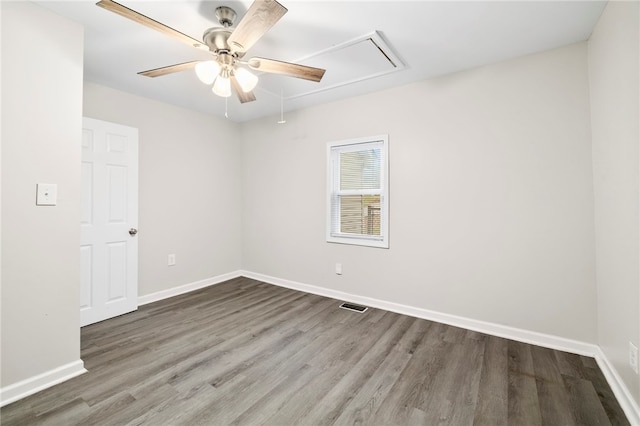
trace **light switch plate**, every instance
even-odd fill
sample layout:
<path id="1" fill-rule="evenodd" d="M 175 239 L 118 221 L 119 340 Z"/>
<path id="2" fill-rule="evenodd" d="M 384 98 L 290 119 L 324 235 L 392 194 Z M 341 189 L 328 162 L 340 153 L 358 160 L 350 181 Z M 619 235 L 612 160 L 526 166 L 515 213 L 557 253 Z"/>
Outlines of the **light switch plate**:
<path id="1" fill-rule="evenodd" d="M 37 183 L 37 190 L 36 205 L 41 206 L 55 206 L 57 202 L 57 184 L 53 184 Z"/>

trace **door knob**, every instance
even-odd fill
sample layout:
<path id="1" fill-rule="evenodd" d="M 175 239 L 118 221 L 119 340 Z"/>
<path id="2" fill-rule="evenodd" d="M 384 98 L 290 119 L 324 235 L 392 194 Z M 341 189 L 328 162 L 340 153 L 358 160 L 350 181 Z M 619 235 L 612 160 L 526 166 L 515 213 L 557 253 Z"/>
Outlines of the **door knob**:
<path id="1" fill-rule="evenodd" d="M 131 236 L 135 236 L 138 232 L 138 230 L 134 228 L 132 228 L 128 231 Z"/>

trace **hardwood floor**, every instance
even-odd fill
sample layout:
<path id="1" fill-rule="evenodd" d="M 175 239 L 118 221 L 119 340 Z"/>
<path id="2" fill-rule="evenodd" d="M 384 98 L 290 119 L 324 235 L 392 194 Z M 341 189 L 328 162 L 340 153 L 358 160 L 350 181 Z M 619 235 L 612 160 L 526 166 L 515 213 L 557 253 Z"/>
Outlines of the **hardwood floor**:
<path id="1" fill-rule="evenodd" d="M 629 424 L 594 359 L 512 341 L 376 309 L 361 314 L 338 308 L 339 301 L 273 286 L 243 277 L 229 282 L 141 307 L 139 311 L 82 328 L 82 356 L 88 373 L 4 407 L 1 411 L 1 425 L 202 425 L 227 424 L 308 425 L 349 424 L 384 425 L 400 424 L 449 425 L 622 425 Z"/>

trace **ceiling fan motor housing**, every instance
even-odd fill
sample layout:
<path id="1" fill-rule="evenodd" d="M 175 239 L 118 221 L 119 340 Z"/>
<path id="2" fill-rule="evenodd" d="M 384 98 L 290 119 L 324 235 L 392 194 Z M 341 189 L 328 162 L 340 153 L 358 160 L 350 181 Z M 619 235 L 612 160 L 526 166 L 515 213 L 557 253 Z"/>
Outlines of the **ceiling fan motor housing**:
<path id="1" fill-rule="evenodd" d="M 231 30 L 227 28 L 219 27 L 214 27 L 207 29 L 203 35 L 203 40 L 205 44 L 209 47 L 209 50 L 215 53 L 218 53 L 218 51 L 230 51 L 227 41 L 231 34 Z"/>

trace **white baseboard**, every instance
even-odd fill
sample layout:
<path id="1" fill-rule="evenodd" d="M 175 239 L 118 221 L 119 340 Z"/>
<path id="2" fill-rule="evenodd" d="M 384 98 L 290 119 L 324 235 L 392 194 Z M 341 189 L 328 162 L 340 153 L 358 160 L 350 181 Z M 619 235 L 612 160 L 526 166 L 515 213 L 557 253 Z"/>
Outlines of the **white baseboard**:
<path id="1" fill-rule="evenodd" d="M 87 372 L 85 368 L 82 360 L 78 360 L 61 366 L 30 378 L 5 387 L 0 389 L 0 407 L 11 403 L 28 396 L 78 376 Z"/>
<path id="2" fill-rule="evenodd" d="M 243 270 L 240 275 L 250 278 L 279 286 L 349 302 L 368 306 L 415 317 L 442 323 L 500 337 L 535 345 L 595 358 L 631 424 L 640 426 L 640 410 L 629 390 L 608 360 L 598 345 L 583 342 L 546 334 L 458 316 L 357 295 L 316 286 L 283 279 Z"/>
<path id="3" fill-rule="evenodd" d="M 87 372 L 85 368 L 82 359 L 65 365 L 22 381 L 0 389 L 0 407 L 11 403 L 35 393 L 70 379 Z M 240 271 L 236 271 L 229 273 L 220 275 L 147 295 L 138 297 L 138 304 L 143 305 L 189 292 L 220 283 L 241 276 Z"/>
<path id="4" fill-rule="evenodd" d="M 282 279 L 248 271 L 240 271 L 243 276 L 283 287 L 315 294 L 340 300 L 372 307 L 463 328 L 474 331 L 549 348 L 587 356 L 595 357 L 598 349 L 597 345 L 587 343 L 532 331 L 463 317 L 386 301 L 352 294 L 335 290 Z"/>
<path id="5" fill-rule="evenodd" d="M 640 425 L 640 408 L 627 387 L 614 367 L 599 346 L 595 357 L 598 364 L 625 414 L 631 425 Z"/>
<path id="6" fill-rule="evenodd" d="M 201 280 L 165 290 L 138 297 L 138 305 L 140 306 L 189 292 L 227 281 L 241 276 L 241 272 L 239 271 L 232 272 Z"/>
<path id="7" fill-rule="evenodd" d="M 359 304 L 467 329 L 487 334 L 527 343 L 595 358 L 631 425 L 640 425 L 640 408 L 613 366 L 599 346 L 565 338 L 472 319 L 343 292 L 243 270 L 240 270 L 143 296 L 138 297 L 138 305 L 143 305 L 217 284 L 242 276 L 283 287 L 349 302 Z M 28 379 L 0 389 L 0 407 L 60 383 L 87 372 L 82 361 L 78 360 Z"/>

